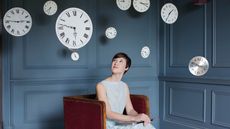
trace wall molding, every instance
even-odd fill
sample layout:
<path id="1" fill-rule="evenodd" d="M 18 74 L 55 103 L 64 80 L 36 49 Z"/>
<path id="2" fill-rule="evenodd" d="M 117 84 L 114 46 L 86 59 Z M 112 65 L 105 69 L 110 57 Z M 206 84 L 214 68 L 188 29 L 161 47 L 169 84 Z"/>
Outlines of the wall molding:
<path id="1" fill-rule="evenodd" d="M 216 102 L 217 95 L 228 96 L 230 97 L 230 92 L 217 90 L 212 90 L 211 95 L 212 93 L 212 98 L 211 113 L 212 111 L 211 118 L 211 124 L 227 128 L 230 128 L 230 123 L 223 122 L 216 119 L 216 112 L 217 114 L 216 109 L 216 105 L 217 107 Z M 228 103 L 227 101 L 226 103 Z"/>

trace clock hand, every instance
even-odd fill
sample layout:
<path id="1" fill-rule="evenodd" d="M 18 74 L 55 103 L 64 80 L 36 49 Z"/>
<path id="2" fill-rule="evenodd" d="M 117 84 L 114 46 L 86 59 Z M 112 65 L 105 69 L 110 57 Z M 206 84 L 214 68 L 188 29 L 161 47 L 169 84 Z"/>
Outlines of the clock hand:
<path id="1" fill-rule="evenodd" d="M 148 3 L 146 3 L 141 2 L 139 3 L 145 6 L 148 7 Z"/>
<path id="2" fill-rule="evenodd" d="M 14 22 L 19 23 L 19 21 L 13 20 L 8 20 L 5 22 Z"/>
<path id="3" fill-rule="evenodd" d="M 75 31 L 76 27 L 72 26 L 69 26 L 64 24 L 59 24 L 68 28 L 74 29 Z"/>
<path id="4" fill-rule="evenodd" d="M 22 20 L 18 21 L 18 23 L 21 22 L 26 22 L 28 20 Z"/>
<path id="5" fill-rule="evenodd" d="M 50 6 L 47 10 L 49 14 L 50 13 L 51 7 Z"/>
<path id="6" fill-rule="evenodd" d="M 5 22 L 10 23 L 8 22 L 13 22 L 17 23 L 26 22 L 28 20 L 8 20 Z"/>
<path id="7" fill-rule="evenodd" d="M 166 17 L 166 21 L 167 21 L 170 15 L 173 11 L 175 9 L 172 9 L 168 14 L 167 19 Z"/>
<path id="8" fill-rule="evenodd" d="M 74 33 L 73 34 L 76 41 L 77 32 L 76 31 L 76 27 L 74 27 Z"/>

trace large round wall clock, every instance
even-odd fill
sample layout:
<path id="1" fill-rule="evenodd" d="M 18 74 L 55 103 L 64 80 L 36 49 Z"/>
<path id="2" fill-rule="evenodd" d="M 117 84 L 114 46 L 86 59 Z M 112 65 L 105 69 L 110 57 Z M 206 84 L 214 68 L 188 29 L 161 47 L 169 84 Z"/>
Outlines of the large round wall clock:
<path id="1" fill-rule="evenodd" d="M 164 4 L 161 10 L 161 17 L 164 22 L 168 24 L 172 24 L 177 20 L 178 16 L 178 12 L 177 8 L 174 4 L 170 3 L 165 3 L 167 4 Z"/>
<path id="2" fill-rule="evenodd" d="M 70 49 L 74 49 L 72 50 L 78 49 L 85 46 L 90 40 L 92 35 L 93 29 L 92 21 L 87 13 L 81 9 L 73 7 L 67 9 L 62 12 L 61 12 L 56 21 L 56 27 L 55 25 L 56 33 L 56 34 L 60 42 L 65 46 Z"/>
<path id="3" fill-rule="evenodd" d="M 130 1 L 132 0 L 116 0 L 116 3 L 119 9 L 124 10 L 128 10 L 130 7 L 132 2 Z"/>
<path id="4" fill-rule="evenodd" d="M 50 1 L 46 1 L 43 7 L 43 11 L 46 12 L 44 13 L 50 16 L 55 14 L 57 10 L 57 8 L 58 8 L 56 3 L 54 2 L 56 1 L 48 0 Z"/>
<path id="5" fill-rule="evenodd" d="M 30 14 L 24 9 L 20 7 L 16 7 L 9 9 L 5 14 L 3 19 L 3 23 L 4 27 L 8 33 L 14 36 L 22 36 L 28 33 L 30 30 L 32 26 L 32 19 Z"/>
<path id="6" fill-rule="evenodd" d="M 205 74 L 207 73 L 205 72 L 207 72 L 209 68 L 209 64 L 207 59 L 204 57 L 200 56 L 197 56 L 193 57 L 190 61 L 188 66 L 190 73 L 196 76 L 201 76 Z"/>
<path id="7" fill-rule="evenodd" d="M 133 6 L 135 10 L 142 13 L 143 12 L 145 12 L 149 9 L 150 5 L 150 0 L 133 0 Z"/>

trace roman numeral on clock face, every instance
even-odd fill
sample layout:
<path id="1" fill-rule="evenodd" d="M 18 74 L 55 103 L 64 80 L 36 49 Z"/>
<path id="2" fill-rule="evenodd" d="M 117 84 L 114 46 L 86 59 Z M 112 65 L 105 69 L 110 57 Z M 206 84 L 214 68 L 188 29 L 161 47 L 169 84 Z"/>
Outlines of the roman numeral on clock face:
<path id="1" fill-rule="evenodd" d="M 70 17 L 70 13 L 68 12 L 65 14 L 69 17 Z"/>
<path id="2" fill-rule="evenodd" d="M 60 32 L 60 37 L 63 38 L 65 37 L 65 33 L 63 31 L 61 34 Z"/>
<path id="3" fill-rule="evenodd" d="M 88 38 L 88 35 L 86 34 L 83 35 L 85 36 L 83 37 Z"/>
<path id="4" fill-rule="evenodd" d="M 65 41 L 68 45 L 70 41 L 68 37 Z"/>
<path id="5" fill-rule="evenodd" d="M 77 12 L 75 11 L 73 11 L 73 16 L 76 16 L 77 14 Z"/>

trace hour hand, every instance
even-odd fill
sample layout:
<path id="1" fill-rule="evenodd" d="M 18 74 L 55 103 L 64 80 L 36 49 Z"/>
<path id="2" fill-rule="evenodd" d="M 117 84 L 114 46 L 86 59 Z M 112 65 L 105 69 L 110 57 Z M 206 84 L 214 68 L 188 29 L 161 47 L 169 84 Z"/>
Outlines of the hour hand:
<path id="1" fill-rule="evenodd" d="M 76 29 L 76 28 L 74 28 L 74 33 L 73 34 L 76 41 L 77 34 Z"/>

